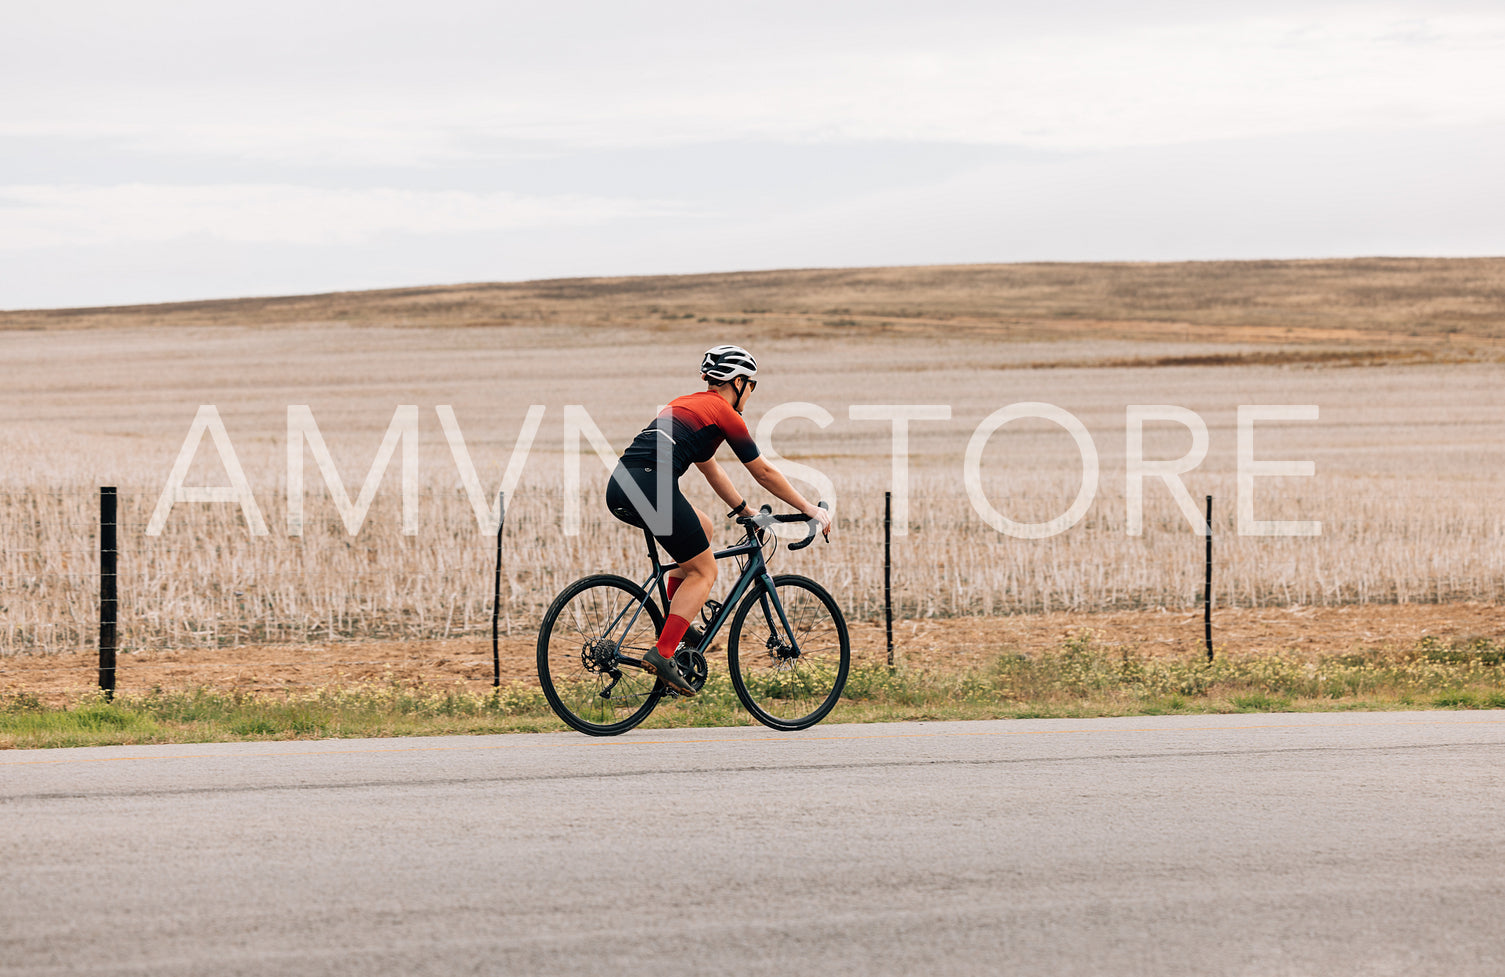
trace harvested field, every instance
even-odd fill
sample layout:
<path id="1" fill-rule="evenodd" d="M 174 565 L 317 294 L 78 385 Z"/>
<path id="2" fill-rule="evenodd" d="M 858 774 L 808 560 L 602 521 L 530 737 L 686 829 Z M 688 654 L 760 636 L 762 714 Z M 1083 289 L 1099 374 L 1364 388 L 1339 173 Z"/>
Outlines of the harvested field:
<path id="1" fill-rule="evenodd" d="M 808 405 L 767 436 L 780 455 L 830 478 L 839 524 L 832 545 L 780 556 L 775 568 L 820 578 L 864 627 L 881 613 L 882 492 L 891 486 L 892 425 L 851 416 L 858 404 L 947 405 L 951 418 L 910 424 L 908 533 L 894 540 L 896 608 L 916 629 L 1007 627 L 1057 635 L 1074 621 L 1178 621 L 1195 614 L 1201 591 L 1201 536 L 1157 479 L 1145 481 L 1144 535 L 1128 536 L 1126 410 L 1133 404 L 1178 404 L 1206 422 L 1209 453 L 1183 480 L 1194 499 L 1215 495 L 1220 635 L 1237 654 L 1237 615 L 1296 605 L 1323 614 L 1362 604 L 1381 612 L 1505 604 L 1505 259 L 868 269 L 465 286 L 117 309 L 0 313 L 0 360 L 8 365 L 0 433 L 0 655 L 77 654 L 95 641 L 96 486 L 122 487 L 122 643 L 138 662 L 163 653 L 221 663 L 268 648 L 383 649 L 373 660 L 425 647 L 419 659 L 470 660 L 489 626 L 493 541 L 482 532 L 436 408 L 453 408 L 484 504 L 501 484 L 531 404 L 545 411 L 509 502 L 503 607 L 513 636 L 527 634 L 554 593 L 576 576 L 603 569 L 638 576 L 642 540 L 601 511 L 602 469 L 586 447 L 577 495 L 563 442 L 565 405 L 580 405 L 618 451 L 662 402 L 694 387 L 693 365 L 706 345 L 731 339 L 755 348 L 765 377 L 747 413 L 755 429 L 782 405 Z M 1056 404 L 1081 420 L 1095 445 L 1102 477 L 1082 522 L 1050 540 L 1011 539 L 986 525 L 963 482 L 971 436 L 994 410 L 1023 400 Z M 287 407 L 309 405 L 348 495 L 354 499 L 398 405 L 418 406 L 418 533 L 403 535 L 395 461 L 357 534 L 346 532 L 316 465 L 306 464 L 304 535 L 288 536 Z M 1074 442 L 1051 423 L 1024 420 L 993 435 L 979 459 L 979 479 L 991 503 L 1018 521 L 1043 521 L 1063 511 L 1081 484 L 1082 462 Z M 160 537 L 144 530 L 200 404 L 215 404 L 270 533 L 253 537 L 235 504 L 177 503 Z M 1237 533 L 1239 405 L 1316 404 L 1320 420 L 1260 427 L 1256 457 L 1312 461 L 1314 477 L 1260 479 L 1253 495 L 1257 519 L 1321 521 L 1320 537 L 1259 537 Z M 1187 429 L 1163 422 L 1144 427 L 1145 458 L 1174 459 L 1189 450 Z M 222 461 L 207 438 L 194 456 L 185 485 L 228 485 Z M 720 511 L 703 486 L 686 485 L 692 501 Z M 730 473 L 755 502 L 764 500 L 734 464 Z M 581 534 L 564 535 L 572 505 L 579 505 Z"/>

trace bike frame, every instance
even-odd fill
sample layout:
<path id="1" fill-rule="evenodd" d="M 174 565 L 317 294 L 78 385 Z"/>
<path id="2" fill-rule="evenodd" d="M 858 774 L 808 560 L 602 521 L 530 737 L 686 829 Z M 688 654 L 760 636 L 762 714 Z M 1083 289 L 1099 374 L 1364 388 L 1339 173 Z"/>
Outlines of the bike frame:
<path id="1" fill-rule="evenodd" d="M 705 629 L 700 647 L 693 650 L 703 653 L 718 632 L 730 619 L 751 587 L 761 582 L 765 584 L 762 598 L 764 611 L 771 623 L 775 612 L 785 635 L 796 645 L 794 651 L 798 654 L 797 639 L 790 626 L 768 570 L 762 542 L 756 538 L 757 527 L 749 527 L 747 538 L 741 543 L 713 554 L 717 560 L 746 555 L 750 560 Z M 678 567 L 678 563 L 663 563 L 659 560 L 656 541 L 646 528 L 644 534 L 654 571 L 641 585 L 646 594 L 657 595 L 667 616 L 669 602 L 665 581 L 667 574 Z M 645 605 L 638 604 L 621 633 L 629 632 Z M 619 653 L 620 661 L 641 667 L 642 661 Z M 621 622 L 620 614 L 611 631 Z"/>

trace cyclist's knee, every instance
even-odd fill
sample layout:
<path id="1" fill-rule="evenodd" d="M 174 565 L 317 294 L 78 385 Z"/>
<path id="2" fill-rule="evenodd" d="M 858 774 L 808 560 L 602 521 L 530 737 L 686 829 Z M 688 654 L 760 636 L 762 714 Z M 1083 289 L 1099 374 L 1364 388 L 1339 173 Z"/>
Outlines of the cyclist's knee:
<path id="1" fill-rule="evenodd" d="M 698 577 L 714 583 L 718 575 L 719 568 L 709 548 L 701 554 L 691 560 L 681 564 L 686 573 L 687 577 Z"/>

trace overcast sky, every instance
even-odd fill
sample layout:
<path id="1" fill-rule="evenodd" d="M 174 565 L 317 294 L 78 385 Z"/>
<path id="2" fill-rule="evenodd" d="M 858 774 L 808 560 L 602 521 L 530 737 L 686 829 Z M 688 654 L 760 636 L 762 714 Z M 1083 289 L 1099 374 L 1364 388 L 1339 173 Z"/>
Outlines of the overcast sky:
<path id="1" fill-rule="evenodd" d="M 460 0 L 254 3 L 53 0 L 7 7 L 0 88 L 0 308 L 75 306 L 522 278 L 790 267 L 1049 260 L 1146 260 L 1373 255 L 1505 255 L 1505 9 L 1497 3 L 1148 2 L 962 3 L 473 3 Z"/>

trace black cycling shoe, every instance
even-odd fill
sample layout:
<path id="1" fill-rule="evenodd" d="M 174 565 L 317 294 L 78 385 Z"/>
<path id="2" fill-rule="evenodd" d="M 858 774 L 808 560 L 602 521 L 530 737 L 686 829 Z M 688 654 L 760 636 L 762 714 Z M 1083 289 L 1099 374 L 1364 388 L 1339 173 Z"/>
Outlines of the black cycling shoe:
<path id="1" fill-rule="evenodd" d="M 644 668 L 651 673 L 656 674 L 659 680 L 683 696 L 692 696 L 696 694 L 696 690 L 682 674 L 674 661 L 661 655 L 656 648 L 647 652 L 642 659 Z"/>
<path id="2" fill-rule="evenodd" d="M 704 637 L 701 631 L 692 625 L 686 628 L 684 643 L 685 648 L 692 650 L 699 650 Z"/>

